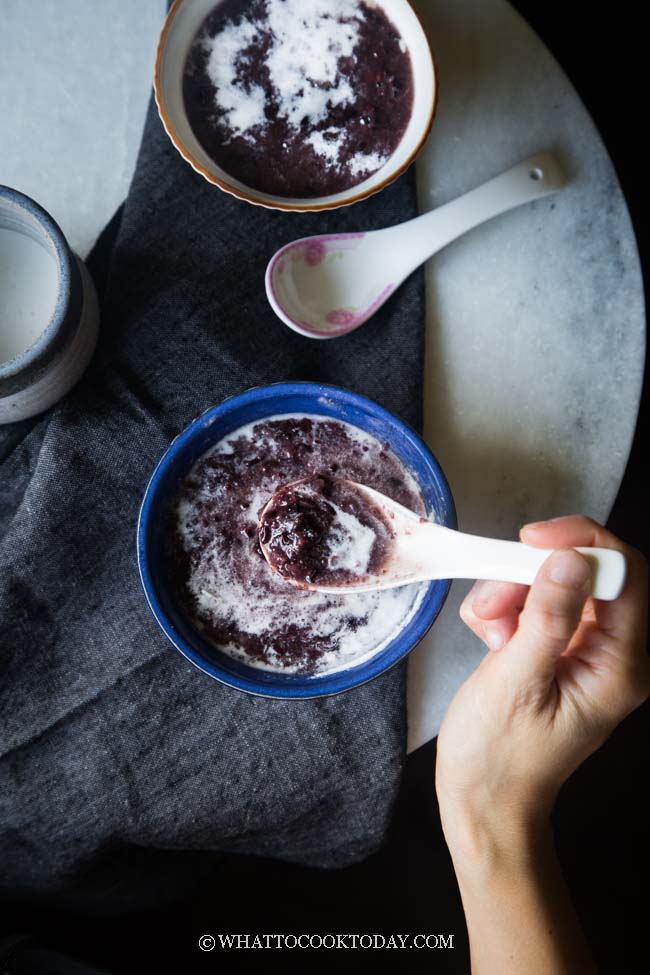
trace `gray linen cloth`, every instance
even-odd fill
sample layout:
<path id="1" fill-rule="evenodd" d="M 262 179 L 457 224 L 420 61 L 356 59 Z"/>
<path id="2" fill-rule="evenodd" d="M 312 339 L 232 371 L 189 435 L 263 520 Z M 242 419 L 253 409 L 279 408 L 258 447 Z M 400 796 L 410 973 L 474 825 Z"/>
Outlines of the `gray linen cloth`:
<path id="1" fill-rule="evenodd" d="M 141 590 L 135 563 L 135 529 L 139 503 L 150 472 L 172 438 L 206 408 L 249 386 L 287 379 L 333 382 L 373 398 L 416 427 L 420 423 L 423 338 L 423 281 L 418 273 L 359 331 L 331 342 L 316 342 L 292 333 L 271 312 L 264 293 L 263 271 L 274 250 L 287 241 L 307 234 L 387 227 L 415 214 L 413 170 L 373 199 L 329 214 L 303 215 L 267 211 L 234 199 L 204 181 L 180 158 L 165 134 L 152 103 L 129 196 L 88 262 L 101 290 L 102 326 L 98 351 L 83 381 L 56 407 L 35 420 L 0 429 L 0 894 L 48 896 L 89 887 L 128 896 L 153 851 L 165 851 L 175 873 L 191 863 L 209 862 L 208 851 L 249 853 L 332 869 L 366 857 L 383 839 L 399 784 L 405 749 L 405 665 L 364 686 L 334 698 L 294 703 L 254 698 L 222 686 L 193 669 L 168 643 L 151 617 Z M 91 880 L 102 864 L 110 879 Z"/>

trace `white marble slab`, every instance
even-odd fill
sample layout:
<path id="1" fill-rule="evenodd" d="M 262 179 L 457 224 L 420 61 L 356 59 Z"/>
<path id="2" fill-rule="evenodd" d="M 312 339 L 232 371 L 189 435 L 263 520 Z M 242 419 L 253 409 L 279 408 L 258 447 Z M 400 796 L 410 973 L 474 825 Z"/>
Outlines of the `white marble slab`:
<path id="1" fill-rule="evenodd" d="M 0 0 L 0 181 L 33 197 L 59 222 L 72 247 L 83 257 L 89 252 L 99 232 L 125 198 L 132 176 L 151 88 L 155 48 L 165 12 L 164 0 Z"/>
<path id="2" fill-rule="evenodd" d="M 644 312 L 639 264 L 627 211 L 607 154 L 577 95 L 542 43 L 504 0 L 417 0 L 431 33 L 440 68 L 440 104 L 432 135 L 418 163 L 421 208 L 430 210 L 543 146 L 562 150 L 575 176 L 572 185 L 553 203 L 547 200 L 502 217 L 438 254 L 427 270 L 426 436 L 449 477 L 463 529 L 512 538 L 523 521 L 574 510 L 605 519 L 622 477 L 636 417 L 644 351 Z M 165 6 L 164 0 L 38 0 L 0 0 L 0 181 L 34 196 L 57 218 L 76 251 L 83 255 L 126 194 L 132 174 L 150 89 L 154 49 Z M 451 696 L 482 655 L 482 646 L 457 620 L 457 607 L 467 586 L 457 583 L 437 624 L 411 657 L 409 681 L 410 750 L 434 737 Z"/>
<path id="3" fill-rule="evenodd" d="M 557 149 L 572 173 L 572 185 L 556 197 L 524 207 L 478 229 L 440 253 L 427 267 L 427 348 L 425 399 L 425 436 L 449 478 L 462 530 L 513 539 L 523 522 L 579 511 L 603 521 L 610 511 L 623 474 L 635 426 L 644 360 L 645 318 L 639 259 L 627 209 L 608 155 L 589 116 L 566 77 L 537 36 L 505 0 L 422 0 L 417 4 L 428 27 L 440 68 L 440 104 L 430 139 L 417 164 L 421 209 L 436 207 L 540 148 Z M 441 617 L 411 657 L 409 668 L 409 750 L 435 736 L 451 696 L 482 657 L 484 647 L 458 620 L 458 607 L 469 586 L 456 582 Z"/>

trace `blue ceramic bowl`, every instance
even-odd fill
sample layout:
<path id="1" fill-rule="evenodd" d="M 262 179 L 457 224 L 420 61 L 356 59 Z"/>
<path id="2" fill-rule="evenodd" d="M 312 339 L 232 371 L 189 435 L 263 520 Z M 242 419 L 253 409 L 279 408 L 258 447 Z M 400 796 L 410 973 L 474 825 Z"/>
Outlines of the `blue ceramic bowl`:
<path id="1" fill-rule="evenodd" d="M 339 693 L 369 681 L 396 664 L 418 643 L 439 614 L 450 587 L 449 580 L 434 581 L 429 584 L 417 608 L 397 635 L 378 653 L 356 666 L 335 673 L 311 676 L 267 671 L 244 664 L 221 652 L 201 635 L 177 604 L 165 566 L 162 526 L 182 480 L 199 457 L 225 436 L 244 425 L 277 414 L 308 413 L 347 422 L 388 443 L 394 452 L 415 477 L 428 510 L 441 525 L 456 527 L 455 509 L 448 484 L 439 466 L 419 436 L 396 417 L 369 399 L 337 387 L 300 382 L 276 384 L 251 389 L 208 410 L 175 439 L 162 457 L 150 479 L 142 502 L 137 531 L 137 557 L 142 584 L 152 613 L 171 643 L 192 663 L 206 674 L 222 683 L 247 692 L 268 697 L 303 699 Z"/>

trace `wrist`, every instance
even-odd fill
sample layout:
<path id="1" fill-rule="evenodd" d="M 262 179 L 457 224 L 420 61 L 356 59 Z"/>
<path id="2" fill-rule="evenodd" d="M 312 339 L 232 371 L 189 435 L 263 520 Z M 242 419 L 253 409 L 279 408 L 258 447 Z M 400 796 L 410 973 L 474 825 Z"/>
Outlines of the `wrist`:
<path id="1" fill-rule="evenodd" d="M 457 802 L 440 797 L 440 812 L 445 837 L 458 875 L 475 875 L 483 878 L 499 873 L 526 871 L 554 848 L 550 820 L 550 806 L 541 803 L 533 808 L 513 801 L 507 803 Z"/>

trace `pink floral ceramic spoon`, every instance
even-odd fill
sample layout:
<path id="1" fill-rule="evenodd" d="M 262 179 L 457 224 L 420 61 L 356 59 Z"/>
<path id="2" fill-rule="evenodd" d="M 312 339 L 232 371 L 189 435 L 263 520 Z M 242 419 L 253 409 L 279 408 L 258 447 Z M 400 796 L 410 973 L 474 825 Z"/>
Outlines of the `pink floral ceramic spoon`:
<path id="1" fill-rule="evenodd" d="M 328 339 L 350 332 L 366 322 L 410 274 L 422 263 L 449 243 L 478 225 L 512 208 L 541 198 L 562 188 L 566 181 L 558 163 L 550 153 L 539 153 L 457 199 L 405 223 L 378 231 L 314 236 L 295 241 L 282 247 L 268 263 L 265 281 L 268 300 L 276 314 L 293 330 L 311 338 Z"/>

